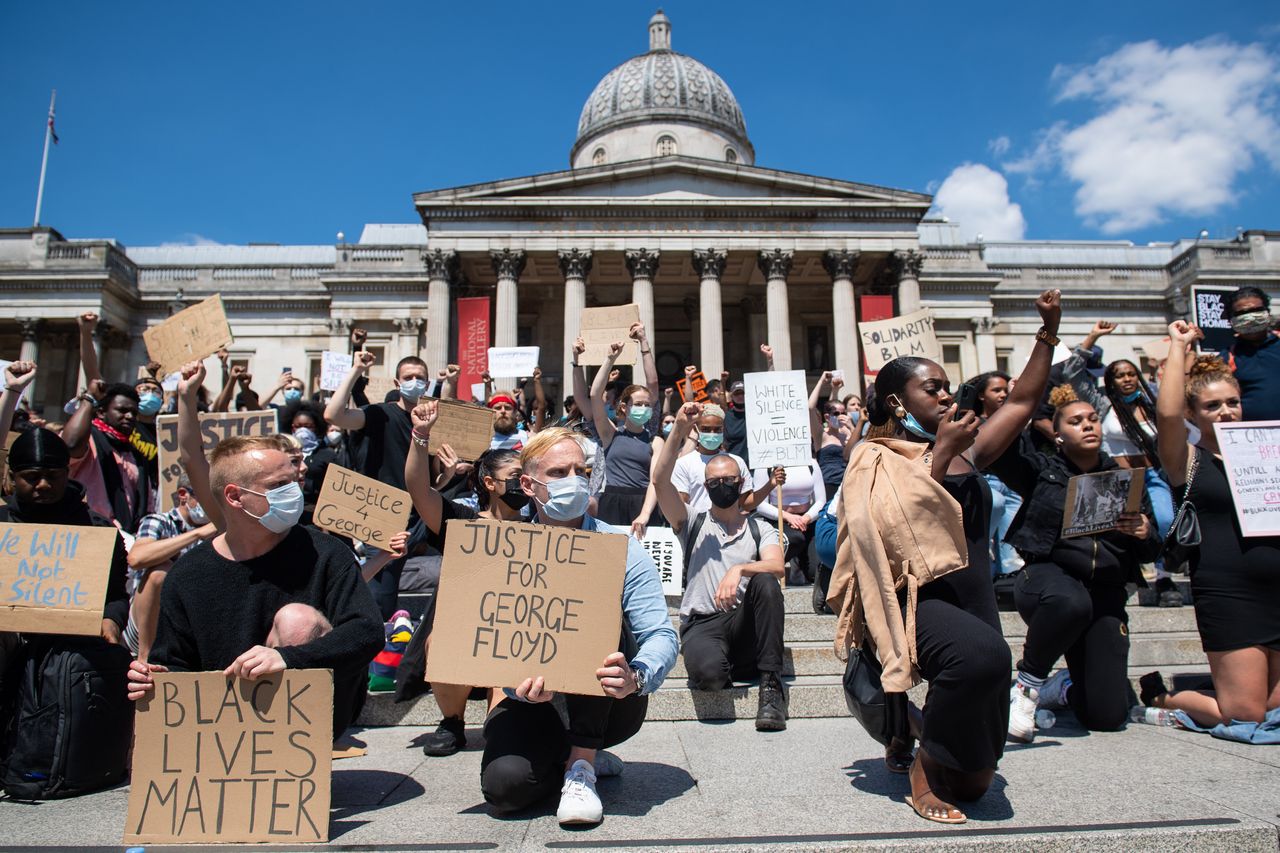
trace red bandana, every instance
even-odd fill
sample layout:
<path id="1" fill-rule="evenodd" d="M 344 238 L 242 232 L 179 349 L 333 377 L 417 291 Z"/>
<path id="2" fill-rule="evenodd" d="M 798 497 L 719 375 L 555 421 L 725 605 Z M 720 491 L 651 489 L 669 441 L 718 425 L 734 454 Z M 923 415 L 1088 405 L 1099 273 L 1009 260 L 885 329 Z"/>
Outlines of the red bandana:
<path id="1" fill-rule="evenodd" d="M 126 443 L 130 443 L 130 437 L 111 426 L 100 418 L 94 418 L 92 424 L 98 429 L 112 439 Z"/>

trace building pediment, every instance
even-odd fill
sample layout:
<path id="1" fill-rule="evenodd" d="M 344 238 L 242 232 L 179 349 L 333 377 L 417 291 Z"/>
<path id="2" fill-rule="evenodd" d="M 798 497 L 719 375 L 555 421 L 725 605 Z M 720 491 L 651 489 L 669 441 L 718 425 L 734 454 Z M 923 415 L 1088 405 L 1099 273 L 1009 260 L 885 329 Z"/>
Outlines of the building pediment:
<path id="1" fill-rule="evenodd" d="M 413 200 L 425 220 L 434 212 L 456 207 L 537 206 L 554 199 L 559 205 L 640 204 L 686 203 L 763 205 L 776 203 L 896 208 L 919 211 L 921 217 L 933 201 L 928 194 L 750 166 L 685 157 L 664 157 L 547 173 L 480 184 L 416 193 Z"/>

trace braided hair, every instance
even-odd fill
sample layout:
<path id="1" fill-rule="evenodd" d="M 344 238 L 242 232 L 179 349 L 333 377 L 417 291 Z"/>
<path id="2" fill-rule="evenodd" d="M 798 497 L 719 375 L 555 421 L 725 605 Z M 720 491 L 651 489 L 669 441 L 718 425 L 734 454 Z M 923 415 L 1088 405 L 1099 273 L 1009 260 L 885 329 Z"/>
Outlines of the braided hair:
<path id="1" fill-rule="evenodd" d="M 1126 437 L 1142 450 L 1148 465 L 1160 469 L 1160 463 L 1155 438 L 1141 427 L 1134 413 L 1134 408 L 1141 408 L 1148 422 L 1153 425 L 1156 423 L 1155 396 L 1137 366 L 1130 361 L 1121 359 L 1108 364 L 1104 372 L 1104 391 L 1109 400 Z M 1132 367 L 1137 374 L 1140 394 L 1137 400 L 1132 403 L 1126 403 L 1116 385 L 1115 376 L 1119 368 L 1125 365 Z"/>

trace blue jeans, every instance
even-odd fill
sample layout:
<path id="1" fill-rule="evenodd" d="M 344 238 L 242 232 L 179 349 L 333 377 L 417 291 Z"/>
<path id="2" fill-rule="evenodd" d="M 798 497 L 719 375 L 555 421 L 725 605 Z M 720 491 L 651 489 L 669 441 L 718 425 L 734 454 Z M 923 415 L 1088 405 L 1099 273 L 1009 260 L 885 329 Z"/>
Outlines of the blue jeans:
<path id="1" fill-rule="evenodd" d="M 1145 485 L 1153 510 L 1155 523 L 1159 537 L 1163 540 L 1166 536 L 1173 522 L 1175 511 L 1171 488 L 1161 473 L 1154 468 L 1148 467 L 1145 472 Z"/>
<path id="2" fill-rule="evenodd" d="M 1004 541 L 1006 535 L 1023 502 L 1021 495 L 1011 489 L 993 474 L 985 474 L 992 493 L 992 506 L 989 536 L 994 539 L 996 549 L 993 555 L 992 566 L 993 575 L 1007 574 L 1018 570 L 1022 565 L 1022 561 L 1015 548 Z"/>

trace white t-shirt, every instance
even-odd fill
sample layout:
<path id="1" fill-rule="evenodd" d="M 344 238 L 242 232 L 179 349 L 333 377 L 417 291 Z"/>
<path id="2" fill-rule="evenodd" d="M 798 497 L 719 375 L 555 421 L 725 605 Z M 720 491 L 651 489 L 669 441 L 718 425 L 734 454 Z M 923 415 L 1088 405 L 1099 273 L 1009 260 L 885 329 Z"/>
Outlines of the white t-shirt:
<path id="1" fill-rule="evenodd" d="M 1103 451 L 1112 457 L 1123 456 L 1144 456 L 1144 450 L 1129 437 L 1125 432 L 1114 408 L 1107 413 L 1102 422 Z M 1154 443 L 1156 435 L 1154 425 L 1151 421 L 1138 421 L 1139 427 L 1150 436 Z"/>
<path id="2" fill-rule="evenodd" d="M 712 505 L 705 488 L 705 465 L 719 453 L 705 454 L 699 451 L 684 455 L 677 460 L 672 475 L 672 483 L 678 492 L 688 495 L 688 514 L 692 516 L 698 513 L 708 511 Z M 744 460 L 737 455 L 725 453 L 737 463 L 742 481 L 740 494 L 746 494 L 752 490 L 750 473 Z"/>
<path id="3" fill-rule="evenodd" d="M 811 520 L 816 519 L 826 501 L 826 494 L 824 482 L 816 460 L 812 460 L 809 466 L 787 466 L 785 470 L 787 479 L 782 489 L 782 501 L 784 510 L 789 506 L 810 504 L 809 509 L 803 514 Z M 755 510 L 764 517 L 777 520 L 777 494 L 776 490 Z M 754 470 L 754 488 L 759 489 L 768 482 L 771 470 L 762 468 Z"/>

